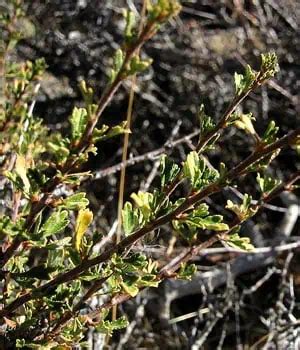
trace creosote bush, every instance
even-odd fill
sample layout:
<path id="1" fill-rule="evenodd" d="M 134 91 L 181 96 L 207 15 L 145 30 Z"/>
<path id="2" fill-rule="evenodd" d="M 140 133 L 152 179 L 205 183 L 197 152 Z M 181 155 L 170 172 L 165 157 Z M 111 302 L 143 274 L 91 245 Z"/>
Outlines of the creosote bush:
<path id="1" fill-rule="evenodd" d="M 257 72 L 247 64 L 243 74 L 234 74 L 235 95 L 219 120 L 207 115 L 204 106 L 200 106 L 198 115 L 200 132 L 198 142 L 182 164 L 177 164 L 165 155 L 161 156 L 159 185 L 150 192 L 133 193 L 130 200 L 124 204 L 122 215 L 123 236 L 120 242 L 107 245 L 99 251 L 96 244 L 105 239 L 93 224 L 93 216 L 86 193 L 81 191 L 81 184 L 92 174 L 85 169 L 90 154 L 96 154 L 106 140 L 130 132 L 125 122 L 118 125 L 103 125 L 100 117 L 118 89 L 125 80 L 146 70 L 151 64 L 151 60 L 143 58 L 141 48 L 171 18 L 180 12 L 180 4 L 173 0 L 148 1 L 147 12 L 139 32 L 140 23 L 133 12 L 125 11 L 124 43 L 115 53 L 106 88 L 98 99 L 96 92 L 83 81 L 79 84 L 83 99 L 82 107 L 75 106 L 69 118 L 70 129 L 68 135 L 53 132 L 39 119 L 34 116 L 34 103 L 46 64 L 42 58 L 32 62 L 14 62 L 13 50 L 18 41 L 27 35 L 24 29 L 25 14 L 20 0 L 11 0 L 5 5 L 1 14 L 0 70 L 1 74 L 0 99 L 0 128 L 1 204 L 0 231 L 1 247 L 0 256 L 1 298 L 0 315 L 1 321 L 0 336 L 2 348 L 70 348 L 76 344 L 83 344 L 86 330 L 92 326 L 99 332 L 111 335 L 113 331 L 128 326 L 124 315 L 112 320 L 110 313 L 112 307 L 134 297 L 146 287 L 159 287 L 160 282 L 169 278 L 191 279 L 197 267 L 188 262 L 202 250 L 218 242 L 243 250 L 255 250 L 248 237 L 239 236 L 239 229 L 242 223 L 256 214 L 267 203 L 284 191 L 292 191 L 300 177 L 299 171 L 284 179 L 279 180 L 268 173 L 268 166 L 284 147 L 298 148 L 300 141 L 300 127 L 279 139 L 277 125 L 271 120 L 262 136 L 255 131 L 255 119 L 252 115 L 239 113 L 237 108 L 248 95 L 274 76 L 279 69 L 275 52 L 262 54 L 260 68 Z M 214 148 L 226 127 L 243 129 L 246 138 L 253 139 L 254 146 L 251 154 L 230 169 L 222 162 L 216 170 L 208 161 L 207 153 Z M 154 261 L 131 249 L 137 241 L 163 225 L 167 225 L 187 243 L 180 254 L 166 262 Z M 254 202 L 250 194 L 244 194 L 242 203 L 227 202 L 226 209 L 236 214 L 232 222 L 228 222 L 202 201 L 242 178 L 246 179 L 251 172 L 256 174 L 260 197 Z M 103 304 L 93 309 L 89 307 L 89 300 L 96 294 L 103 295 Z M 178 198 L 176 188 L 189 188 L 184 197 Z"/>

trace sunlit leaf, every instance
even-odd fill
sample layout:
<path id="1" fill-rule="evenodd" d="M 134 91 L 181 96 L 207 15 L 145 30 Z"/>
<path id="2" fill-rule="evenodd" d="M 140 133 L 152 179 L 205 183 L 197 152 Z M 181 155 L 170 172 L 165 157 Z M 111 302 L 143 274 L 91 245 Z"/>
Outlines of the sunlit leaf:
<path id="1" fill-rule="evenodd" d="M 74 238 L 75 246 L 76 251 L 80 251 L 82 239 L 83 236 L 86 232 L 89 226 L 93 219 L 93 213 L 88 209 L 81 209 L 78 214 L 76 222 L 75 233 L 75 240 Z"/>
<path id="2" fill-rule="evenodd" d="M 69 215 L 67 211 L 65 210 L 60 211 L 58 210 L 59 211 L 54 211 L 44 224 L 41 229 L 43 236 L 45 237 L 62 232 L 68 225 L 69 223 Z"/>

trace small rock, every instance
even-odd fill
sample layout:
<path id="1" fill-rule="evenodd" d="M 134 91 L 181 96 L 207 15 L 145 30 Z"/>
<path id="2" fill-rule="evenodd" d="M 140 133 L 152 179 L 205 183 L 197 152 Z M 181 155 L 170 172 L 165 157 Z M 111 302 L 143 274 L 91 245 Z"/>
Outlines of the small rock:
<path id="1" fill-rule="evenodd" d="M 81 36 L 81 33 L 78 31 L 71 31 L 70 33 L 69 31 L 68 38 L 70 40 L 80 40 Z"/>

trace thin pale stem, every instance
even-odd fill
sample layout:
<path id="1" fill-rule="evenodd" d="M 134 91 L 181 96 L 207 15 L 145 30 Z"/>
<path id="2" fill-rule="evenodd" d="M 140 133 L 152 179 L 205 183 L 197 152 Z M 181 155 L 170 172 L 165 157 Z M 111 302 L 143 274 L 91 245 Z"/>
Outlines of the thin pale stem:
<path id="1" fill-rule="evenodd" d="M 116 236 L 116 245 L 121 241 L 122 227 L 122 212 L 124 200 L 124 195 L 126 175 L 126 165 L 128 153 L 129 139 L 129 132 L 124 135 L 123 149 L 122 152 L 122 163 L 124 163 L 124 166 L 121 171 L 120 178 L 119 190 L 118 201 L 118 214 L 117 216 L 118 224 Z M 135 90 L 136 82 L 137 84 L 136 73 L 131 79 L 131 86 L 130 90 L 129 97 L 127 112 L 126 125 L 128 129 L 131 129 L 133 109 Z M 143 6 L 141 14 L 141 18 L 138 32 L 140 36 L 143 29 L 144 19 L 146 12 L 146 0 L 143 1 Z M 112 312 L 112 320 L 116 320 L 117 312 L 117 307 L 113 307 Z M 139 48 L 136 53 L 139 55 Z"/>

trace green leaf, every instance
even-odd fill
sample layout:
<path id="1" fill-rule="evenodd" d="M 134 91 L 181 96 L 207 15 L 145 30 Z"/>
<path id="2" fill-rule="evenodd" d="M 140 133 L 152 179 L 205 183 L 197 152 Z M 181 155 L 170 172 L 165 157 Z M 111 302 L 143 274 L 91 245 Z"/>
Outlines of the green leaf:
<path id="1" fill-rule="evenodd" d="M 127 127 L 127 123 L 128 122 L 124 121 L 118 125 L 111 127 L 106 135 L 106 139 L 108 139 L 117 136 L 121 134 L 131 133 L 131 132 Z"/>
<path id="2" fill-rule="evenodd" d="M 180 171 L 180 167 L 175 163 L 169 159 L 166 155 L 162 155 L 160 160 L 161 188 L 163 188 L 174 180 L 179 173 Z"/>
<path id="3" fill-rule="evenodd" d="M 85 101 L 86 106 L 88 106 L 92 104 L 93 102 L 94 92 L 92 88 L 87 86 L 86 81 L 82 80 L 81 82 L 80 80 L 79 86 L 81 93 Z"/>
<path id="4" fill-rule="evenodd" d="M 268 125 L 266 130 L 263 135 L 262 140 L 267 144 L 273 143 L 277 138 L 277 134 L 279 130 L 279 129 L 278 125 L 277 127 L 275 121 L 271 120 Z"/>
<path id="5" fill-rule="evenodd" d="M 227 231 L 230 227 L 225 223 L 223 223 L 223 216 L 219 215 L 209 215 L 208 205 L 202 202 L 198 207 L 189 214 L 185 216 L 185 214 L 177 220 L 173 220 L 173 225 L 176 230 L 181 233 L 182 236 L 190 241 L 194 239 L 197 234 L 199 230 Z"/>
<path id="6" fill-rule="evenodd" d="M 106 138 L 105 137 L 105 136 L 109 129 L 109 126 L 104 124 L 101 127 L 101 129 L 95 128 L 93 132 L 93 141 L 96 142 L 101 141 Z"/>
<path id="7" fill-rule="evenodd" d="M 20 176 L 15 172 L 8 171 L 4 171 L 4 176 L 11 181 L 13 185 L 15 188 L 16 189 L 22 191 L 25 195 L 29 194 L 25 191 L 24 184 L 24 183 Z"/>
<path id="8" fill-rule="evenodd" d="M 192 214 L 189 215 L 192 217 L 199 217 L 203 218 L 209 215 L 209 208 L 207 204 L 203 203 L 201 203 L 197 208 L 193 210 Z"/>
<path id="9" fill-rule="evenodd" d="M 198 180 L 204 170 L 205 166 L 204 161 L 199 159 L 199 154 L 195 151 L 193 151 L 188 154 L 186 161 L 185 161 L 183 166 L 183 170 L 185 177 L 189 178 L 192 186 L 194 189 Z"/>
<path id="10" fill-rule="evenodd" d="M 144 223 L 149 221 L 153 215 L 155 211 L 155 197 L 152 193 L 139 191 L 136 195 L 136 193 L 132 193 L 130 197 L 132 198 L 135 203 L 136 207 L 139 209 L 142 214 Z"/>
<path id="11" fill-rule="evenodd" d="M 141 60 L 139 56 L 135 55 L 137 56 L 133 56 L 126 71 L 126 76 L 130 76 L 135 74 L 140 73 L 149 68 L 153 61 L 151 60 L 153 59 Z"/>
<path id="12" fill-rule="evenodd" d="M 136 21 L 135 15 L 133 11 L 125 10 L 124 12 L 124 16 L 126 21 L 125 32 L 125 41 L 129 43 L 130 43 L 135 36 L 135 32 L 134 32 Z"/>
<path id="13" fill-rule="evenodd" d="M 110 76 L 110 83 L 111 83 L 115 80 L 121 69 L 122 68 L 125 57 L 125 56 L 124 52 L 120 49 L 118 49 L 115 53 L 113 61 L 113 68 L 111 69 Z"/>
<path id="14" fill-rule="evenodd" d="M 28 232 L 24 232 L 24 222 L 25 222 L 23 218 L 19 218 L 16 222 L 13 222 L 9 216 L 4 215 L 0 216 L 0 237 L 2 240 L 5 236 L 10 238 L 14 237 L 18 235 L 27 237 Z"/>
<path id="15" fill-rule="evenodd" d="M 63 206 L 70 210 L 77 210 L 86 208 L 89 204 L 89 202 L 87 198 L 85 198 L 87 193 L 81 192 L 78 193 L 74 194 L 67 198 L 63 200 Z"/>
<path id="16" fill-rule="evenodd" d="M 219 174 L 217 170 L 206 167 L 205 163 L 203 158 L 199 158 L 197 151 L 192 151 L 187 157 L 187 158 L 183 165 L 183 170 L 184 176 L 189 179 L 193 189 L 199 190 L 205 186 L 215 181 L 219 178 Z"/>
<path id="17" fill-rule="evenodd" d="M 113 332 L 113 331 L 125 328 L 129 325 L 128 321 L 125 316 L 123 316 L 114 321 L 102 320 L 95 328 L 98 332 L 107 334 L 111 335 Z"/>
<path id="18" fill-rule="evenodd" d="M 246 237 L 240 237 L 238 233 L 233 233 L 235 234 L 229 235 L 226 239 L 226 243 L 230 246 L 234 248 L 240 249 L 246 251 L 251 251 L 255 249 L 255 248 L 251 243 L 250 238 Z"/>
<path id="19" fill-rule="evenodd" d="M 70 118 L 71 128 L 71 136 L 73 141 L 75 141 L 80 140 L 84 133 L 86 129 L 88 121 L 88 114 L 86 110 L 87 109 L 74 107 L 72 114 Z"/>
<path id="20" fill-rule="evenodd" d="M 138 253 L 134 253 L 130 255 L 130 256 L 123 259 L 124 263 L 134 267 L 134 268 L 141 269 L 146 268 L 148 262 L 146 256 L 142 254 Z"/>
<path id="21" fill-rule="evenodd" d="M 139 219 L 139 214 L 137 210 L 133 208 L 131 203 L 130 202 L 126 202 L 122 211 L 122 218 L 123 228 L 126 235 L 128 235 L 132 233 L 139 225 L 140 220 Z"/>
<path id="22" fill-rule="evenodd" d="M 120 284 L 126 293 L 130 295 L 131 297 L 135 297 L 138 293 L 139 292 L 139 288 L 135 285 L 126 283 L 127 282 L 121 282 Z"/>
<path id="23" fill-rule="evenodd" d="M 243 198 L 243 200 L 242 204 L 235 204 L 230 200 L 227 201 L 227 203 L 226 208 L 230 210 L 236 214 L 239 219 L 243 221 L 253 216 L 257 211 L 252 205 L 251 207 L 252 198 L 249 194 L 245 194 Z"/>
<path id="24" fill-rule="evenodd" d="M 241 74 L 235 73 L 234 78 L 235 87 L 235 91 L 237 95 L 241 95 L 242 93 L 246 93 L 250 90 L 254 83 L 257 77 L 258 73 L 253 70 L 252 70 L 251 66 L 247 65 L 245 69 L 245 73 Z"/>
<path id="25" fill-rule="evenodd" d="M 70 153 L 69 145 L 70 143 L 69 139 L 61 137 L 63 136 L 59 134 L 53 134 L 52 136 L 51 134 L 51 138 L 47 143 L 47 148 L 48 150 L 59 163 L 63 163 L 68 157 Z"/>
<path id="26" fill-rule="evenodd" d="M 216 231 L 225 231 L 229 229 L 229 227 L 226 223 L 222 223 L 223 217 L 222 215 L 212 215 L 210 216 L 205 217 L 207 218 L 202 218 L 194 217 L 192 220 L 192 224 L 202 229 L 206 229 Z"/>
<path id="27" fill-rule="evenodd" d="M 181 263 L 180 269 L 177 274 L 177 278 L 187 280 L 191 280 L 193 276 L 197 271 L 197 268 L 195 264 L 191 264 L 183 263 L 182 265 Z"/>
<path id="28" fill-rule="evenodd" d="M 206 115 L 205 111 L 204 106 L 205 105 L 201 104 L 198 114 L 198 116 L 200 127 L 200 138 L 206 135 L 210 132 L 215 128 L 215 124 L 210 116 Z"/>
<path id="29" fill-rule="evenodd" d="M 63 249 L 68 246 L 70 246 L 71 240 L 73 238 L 69 237 L 65 237 L 61 239 L 56 239 L 53 241 L 49 240 L 51 241 L 45 245 L 45 248 L 49 250 L 59 250 Z"/>
<path id="30" fill-rule="evenodd" d="M 265 174 L 262 178 L 259 172 L 256 178 L 260 188 L 260 191 L 265 195 L 269 194 L 272 191 L 281 183 L 281 181 L 277 179 L 273 179 L 272 177 Z"/>
<path id="31" fill-rule="evenodd" d="M 159 282 L 161 281 L 158 281 L 156 275 L 152 274 L 147 274 L 143 276 L 142 276 L 140 280 L 138 282 L 139 287 L 150 287 L 157 288 L 159 286 Z"/>
<path id="32" fill-rule="evenodd" d="M 54 211 L 52 214 L 43 225 L 41 230 L 44 237 L 47 237 L 61 232 L 67 227 L 69 223 L 69 220 L 68 215 L 69 217 L 68 211 L 64 210 L 60 211 Z"/>
<path id="33" fill-rule="evenodd" d="M 127 123 L 128 122 L 124 121 L 118 125 L 111 127 L 110 127 L 106 125 L 102 125 L 101 129 L 95 129 L 93 133 L 93 141 L 96 142 L 103 141 L 122 134 L 127 134 L 131 133 L 130 129 L 127 128 Z"/>
<path id="34" fill-rule="evenodd" d="M 244 85 L 243 81 L 244 77 L 242 74 L 239 74 L 235 72 L 234 75 L 235 91 L 237 95 L 238 93 L 238 95 L 242 93 L 244 89 Z"/>
<path id="35" fill-rule="evenodd" d="M 261 65 L 260 69 L 262 76 L 263 79 L 268 79 L 274 76 L 279 70 L 279 68 L 277 56 L 274 52 L 268 52 L 270 53 L 262 54 L 261 57 Z"/>
<path id="36" fill-rule="evenodd" d="M 122 50 L 120 49 L 118 49 L 115 54 L 114 61 L 114 67 L 117 72 L 121 69 L 124 61 L 125 56 Z"/>

